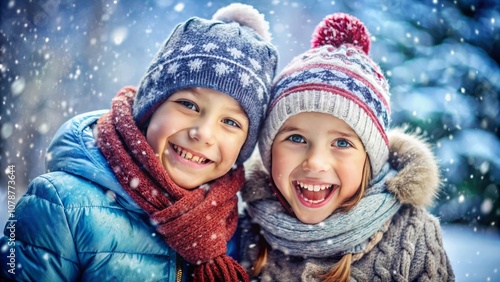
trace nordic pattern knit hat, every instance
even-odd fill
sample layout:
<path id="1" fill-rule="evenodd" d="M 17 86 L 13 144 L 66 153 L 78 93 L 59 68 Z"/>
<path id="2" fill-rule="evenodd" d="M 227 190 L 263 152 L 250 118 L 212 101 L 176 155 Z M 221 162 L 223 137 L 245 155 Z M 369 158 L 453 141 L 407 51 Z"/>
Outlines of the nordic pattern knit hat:
<path id="1" fill-rule="evenodd" d="M 133 106 L 133 115 L 138 127 L 143 129 L 147 126 L 154 111 L 175 92 L 182 89 L 195 87 L 210 88 L 226 94 L 237 100 L 249 119 L 249 126 L 248 135 L 236 162 L 240 164 L 249 158 L 258 140 L 258 133 L 267 109 L 271 84 L 276 71 L 278 56 L 277 50 L 270 42 L 269 24 L 259 12 L 251 6 L 235 3 L 220 9 L 214 15 L 212 20 L 194 17 L 178 25 L 159 51 L 141 82 Z"/>
<path id="2" fill-rule="evenodd" d="M 373 62 L 368 55 L 370 46 L 370 36 L 365 26 L 356 18 L 341 12 L 325 17 L 316 28 L 312 38 L 312 48 L 293 59 L 276 79 L 271 92 L 271 100 L 263 130 L 259 140 L 259 149 L 265 167 L 269 172 L 271 167 L 271 148 L 276 134 L 285 121 L 292 116 L 304 112 L 316 112 L 330 114 L 346 122 L 357 134 L 363 143 L 371 164 L 372 175 L 376 175 L 388 158 L 388 140 L 386 132 L 390 121 L 390 96 L 388 84 L 378 65 Z"/>

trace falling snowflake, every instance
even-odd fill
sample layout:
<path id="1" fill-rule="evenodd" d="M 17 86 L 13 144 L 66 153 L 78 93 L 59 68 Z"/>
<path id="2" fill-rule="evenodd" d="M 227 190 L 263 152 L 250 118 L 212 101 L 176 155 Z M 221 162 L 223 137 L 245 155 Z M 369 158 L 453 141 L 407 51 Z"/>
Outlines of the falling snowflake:
<path id="1" fill-rule="evenodd" d="M 194 138 L 197 134 L 198 133 L 197 129 L 193 128 L 189 130 L 189 136 L 192 138 Z"/>
<path id="2" fill-rule="evenodd" d="M 116 199 L 116 193 L 114 192 L 115 191 L 107 190 L 105 194 L 107 200 L 111 202 L 114 202 Z"/>
<path id="3" fill-rule="evenodd" d="M 128 29 L 125 27 L 118 27 L 113 30 L 111 36 L 112 39 L 114 44 L 117 45 L 121 45 L 128 35 Z"/>
<path id="4" fill-rule="evenodd" d="M 12 135 L 14 127 L 13 128 L 12 123 L 7 122 L 2 126 L 1 131 L 1 137 L 2 139 L 6 139 Z"/>
<path id="5" fill-rule="evenodd" d="M 133 178 L 132 178 L 130 182 L 130 186 L 132 189 L 136 189 L 138 187 L 139 183 L 139 179 L 135 177 Z"/>
<path id="6" fill-rule="evenodd" d="M 178 3 L 174 8 L 174 9 L 176 12 L 180 12 L 184 10 L 185 6 L 184 3 Z"/>
<path id="7" fill-rule="evenodd" d="M 286 255 L 289 255 L 290 254 L 290 250 L 287 248 L 281 247 L 283 248 L 277 248 L 280 250 Z"/>
<path id="8" fill-rule="evenodd" d="M 26 84 L 26 82 L 24 78 L 22 77 L 17 79 L 12 83 L 11 87 L 11 91 L 14 96 L 16 96 L 20 94 L 24 91 Z"/>
<path id="9" fill-rule="evenodd" d="M 494 202 L 491 199 L 487 198 L 485 199 L 484 199 L 482 203 L 480 208 L 482 213 L 484 214 L 488 214 L 492 211 L 494 206 Z"/>

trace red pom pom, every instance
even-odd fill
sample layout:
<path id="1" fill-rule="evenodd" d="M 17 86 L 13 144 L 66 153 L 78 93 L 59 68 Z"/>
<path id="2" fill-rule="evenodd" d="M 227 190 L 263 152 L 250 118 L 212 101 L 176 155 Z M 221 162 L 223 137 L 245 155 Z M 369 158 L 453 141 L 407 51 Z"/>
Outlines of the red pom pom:
<path id="1" fill-rule="evenodd" d="M 344 44 L 351 44 L 359 47 L 368 55 L 370 47 L 370 35 L 363 23 L 356 18 L 350 15 L 342 13 L 335 13 L 324 18 L 317 26 L 313 34 L 311 42 L 311 47 L 314 48 L 326 45 L 331 45 L 338 47 Z"/>

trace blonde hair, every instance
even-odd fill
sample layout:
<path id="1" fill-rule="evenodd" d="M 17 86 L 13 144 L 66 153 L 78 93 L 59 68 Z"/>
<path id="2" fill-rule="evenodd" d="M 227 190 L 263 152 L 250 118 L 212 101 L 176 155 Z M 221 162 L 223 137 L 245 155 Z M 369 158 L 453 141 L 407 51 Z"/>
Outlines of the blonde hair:
<path id="1" fill-rule="evenodd" d="M 350 267 L 353 260 L 353 255 L 349 253 L 342 256 L 342 257 L 333 267 L 328 273 L 318 276 L 323 282 L 342 282 L 349 281 L 350 275 Z M 368 155 L 365 160 L 360 188 L 352 197 L 340 205 L 338 209 L 340 211 L 346 212 L 351 209 L 362 199 L 372 177 L 370 163 Z M 267 261 L 267 257 L 270 249 L 270 246 L 262 235 L 260 235 L 258 245 L 259 249 L 253 269 L 252 275 L 257 276 L 260 274 Z M 357 256 L 355 260 L 360 259 Z"/>

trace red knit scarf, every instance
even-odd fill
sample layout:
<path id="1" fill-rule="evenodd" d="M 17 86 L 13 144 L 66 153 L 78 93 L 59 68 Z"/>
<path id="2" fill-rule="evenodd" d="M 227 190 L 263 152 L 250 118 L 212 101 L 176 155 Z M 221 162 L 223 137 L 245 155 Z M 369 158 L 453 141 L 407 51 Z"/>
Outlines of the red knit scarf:
<path id="1" fill-rule="evenodd" d="M 137 127 L 132 116 L 132 107 L 136 90 L 131 87 L 122 88 L 113 100 L 111 110 L 100 118 L 98 122 L 98 136 L 97 145 L 109 163 L 120 183 L 137 204 L 148 213 L 157 230 L 163 237 L 167 244 L 183 257 L 187 261 L 194 265 L 194 281 L 249 281 L 247 274 L 241 266 L 226 254 L 226 245 L 236 230 L 237 222 L 237 199 L 236 195 L 244 181 L 244 171 L 242 165 L 210 183 L 193 190 L 187 190 L 180 187 L 172 181 L 160 162 L 144 136 Z"/>

